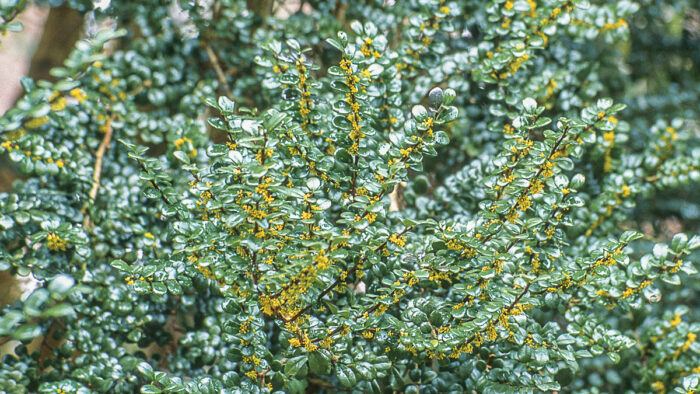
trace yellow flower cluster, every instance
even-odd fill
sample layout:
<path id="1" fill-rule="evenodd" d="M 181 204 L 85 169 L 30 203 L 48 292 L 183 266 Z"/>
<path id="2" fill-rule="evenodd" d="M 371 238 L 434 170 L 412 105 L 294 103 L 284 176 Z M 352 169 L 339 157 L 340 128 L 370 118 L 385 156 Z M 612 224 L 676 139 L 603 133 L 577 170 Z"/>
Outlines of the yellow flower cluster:
<path id="1" fill-rule="evenodd" d="M 325 270 L 333 264 L 333 261 L 326 256 L 324 250 L 320 250 L 313 260 L 313 263 L 305 266 L 298 275 L 292 277 L 279 293 L 272 295 L 261 295 L 259 298 L 260 307 L 265 314 L 272 316 L 278 313 L 285 319 L 289 319 L 297 313 L 300 295 L 306 294 L 318 276 L 318 272 Z"/>
<path id="2" fill-rule="evenodd" d="M 67 102 L 65 98 L 66 97 L 60 96 L 60 92 L 54 91 L 52 95 L 49 99 L 49 101 L 51 104 L 51 109 L 54 113 L 55 112 L 61 111 L 66 108 Z"/>
<path id="3" fill-rule="evenodd" d="M 18 149 L 20 148 L 17 144 L 13 145 L 11 141 L 6 141 L 1 144 L 0 145 L 1 147 L 5 148 L 8 152 L 12 152 L 14 149 Z"/>
<path id="4" fill-rule="evenodd" d="M 87 95 L 82 89 L 78 88 L 73 88 L 69 93 L 70 95 L 76 99 L 81 103 L 88 98 Z"/>
<path id="5" fill-rule="evenodd" d="M 45 124 L 49 122 L 49 120 L 48 116 L 42 116 L 44 117 L 34 118 L 30 120 L 25 123 L 25 127 L 29 129 L 34 129 L 40 127 Z"/>
<path id="6" fill-rule="evenodd" d="M 372 54 L 375 58 L 379 58 L 381 55 L 375 49 L 374 52 L 372 46 L 373 40 L 372 38 L 367 38 L 363 43 L 363 44 L 360 49 L 360 52 L 366 57 L 370 57 Z"/>
<path id="7" fill-rule="evenodd" d="M 609 30 L 615 30 L 622 27 L 626 27 L 628 26 L 627 22 L 624 19 L 620 18 L 614 23 L 607 23 L 601 28 L 601 32 L 603 32 Z"/>
<path id="8" fill-rule="evenodd" d="M 256 219 L 263 219 L 267 216 L 267 212 L 265 211 L 259 210 L 252 206 L 248 205 L 243 205 L 242 208 L 248 215 Z"/>
<path id="9" fill-rule="evenodd" d="M 547 161 L 540 167 L 542 171 L 542 175 L 544 178 L 548 178 L 552 176 L 553 174 L 553 170 L 552 172 L 553 167 L 553 163 L 549 161 Z"/>
<path id="10" fill-rule="evenodd" d="M 389 237 L 389 241 L 400 247 L 406 246 L 405 245 L 405 241 L 406 237 L 404 236 L 398 236 L 397 234 L 393 234 Z"/>
<path id="11" fill-rule="evenodd" d="M 619 299 L 624 299 L 629 297 L 637 293 L 648 286 L 653 282 L 649 280 L 645 280 L 640 283 L 640 286 L 637 288 L 633 288 L 629 287 L 625 289 L 622 295 Z"/>
<path id="12" fill-rule="evenodd" d="M 250 324 L 254 318 L 251 316 L 244 322 L 239 326 L 239 334 L 245 334 L 249 332 L 250 332 Z"/>
<path id="13" fill-rule="evenodd" d="M 50 233 L 47 237 L 47 246 L 50 250 L 55 251 L 66 251 L 67 249 L 67 242 L 54 233 Z"/>
<path id="14" fill-rule="evenodd" d="M 255 356 L 256 355 L 252 355 L 250 356 L 245 356 L 242 361 L 245 363 L 251 364 L 255 366 L 256 367 L 261 363 L 261 359 Z"/>
<path id="15" fill-rule="evenodd" d="M 532 204 L 531 200 L 528 196 L 524 195 L 518 198 L 517 204 L 518 210 L 522 211 L 526 211 L 531 205 Z"/>
<path id="16" fill-rule="evenodd" d="M 283 73 L 290 67 L 287 65 L 274 65 L 273 68 L 273 72 L 278 73 Z"/>
<path id="17" fill-rule="evenodd" d="M 295 65 L 298 73 L 299 80 L 298 87 L 301 93 L 301 97 L 299 101 L 299 113 L 303 120 L 299 126 L 306 132 L 309 133 L 308 127 L 311 121 L 308 115 L 310 114 L 313 102 L 310 98 L 311 94 L 306 83 L 307 79 L 306 71 L 307 71 L 306 67 L 302 64 L 301 60 L 297 60 Z"/>
<path id="18" fill-rule="evenodd" d="M 177 150 L 182 150 L 182 148 L 185 143 L 189 143 L 192 144 L 192 140 L 186 137 L 182 137 L 173 142 Z M 197 149 L 193 148 L 190 152 L 187 153 L 188 156 L 192 158 L 196 157 L 197 153 Z"/>
<path id="19" fill-rule="evenodd" d="M 367 214 L 363 216 L 357 215 L 355 216 L 354 221 L 358 222 L 362 220 L 362 219 L 366 219 L 370 224 L 374 222 L 376 219 L 378 214 L 369 212 L 370 213 L 365 213 Z"/>
<path id="20" fill-rule="evenodd" d="M 347 116 L 348 121 L 350 121 L 352 128 L 350 135 L 350 139 L 354 142 L 348 150 L 351 154 L 356 155 L 359 148 L 359 143 L 365 134 L 361 132 L 361 125 L 362 119 L 359 113 L 360 105 L 357 101 L 355 95 L 359 91 L 357 85 L 360 80 L 357 76 L 353 74 L 352 64 L 347 58 L 340 61 L 340 66 L 346 74 L 345 79 L 345 83 L 348 87 L 350 91 L 346 95 L 345 102 L 350 105 L 351 111 Z"/>
<path id="21" fill-rule="evenodd" d="M 201 265 L 202 264 L 197 264 L 197 268 L 198 270 L 205 278 L 215 280 L 216 278 L 213 274 L 209 267 Z"/>
<path id="22" fill-rule="evenodd" d="M 692 332 L 687 333 L 687 338 L 686 340 L 674 353 L 672 357 L 673 360 L 675 360 L 683 353 L 687 351 L 692 344 L 696 339 L 696 334 Z"/>
<path id="23" fill-rule="evenodd" d="M 474 349 L 473 345 L 469 344 L 468 344 L 457 347 L 458 346 L 456 346 L 451 349 L 451 353 L 449 355 L 450 358 L 457 359 L 459 358 L 461 354 L 467 354 L 471 353 Z"/>
<path id="24" fill-rule="evenodd" d="M 304 347 L 308 352 L 312 352 L 319 348 L 308 338 L 308 336 L 305 332 L 301 332 L 300 337 L 301 335 L 301 340 L 296 337 L 289 340 L 290 345 L 294 347 Z"/>

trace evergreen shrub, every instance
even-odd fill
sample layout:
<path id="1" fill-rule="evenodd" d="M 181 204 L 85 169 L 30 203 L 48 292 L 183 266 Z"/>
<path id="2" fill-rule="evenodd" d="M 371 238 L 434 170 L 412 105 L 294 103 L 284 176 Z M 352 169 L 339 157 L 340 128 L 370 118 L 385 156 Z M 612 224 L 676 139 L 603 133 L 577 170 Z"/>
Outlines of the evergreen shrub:
<path id="1" fill-rule="evenodd" d="M 164 392 L 476 392 L 480 393 L 535 392 L 695 392 L 700 384 L 697 262 L 700 164 L 698 114 L 700 39 L 695 28 L 700 19 L 692 1 L 512 0 L 293 1 L 112 1 L 106 9 L 93 9 L 92 2 L 71 0 L 62 5 L 80 11 L 100 31 L 81 40 L 50 81 L 21 80 L 25 93 L 0 120 L 0 153 L 11 161 L 21 176 L 0 195 L 0 269 L 18 280 L 34 279 L 37 288 L 1 308 L 0 341 L 6 349 L 0 371 L 0 391 L 13 393 Z M 26 1 L 0 0 L 1 31 L 20 30 L 16 18 Z"/>

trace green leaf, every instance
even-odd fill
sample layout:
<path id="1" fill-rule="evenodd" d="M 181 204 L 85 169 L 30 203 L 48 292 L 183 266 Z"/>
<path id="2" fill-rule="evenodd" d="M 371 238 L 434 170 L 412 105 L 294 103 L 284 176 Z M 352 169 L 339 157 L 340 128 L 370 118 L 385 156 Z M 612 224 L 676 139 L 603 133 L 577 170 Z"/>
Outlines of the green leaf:
<path id="1" fill-rule="evenodd" d="M 42 331 L 41 327 L 36 324 L 26 324 L 21 326 L 12 333 L 12 338 L 22 341 L 30 341 L 35 338 L 41 335 Z"/>
<path id="2" fill-rule="evenodd" d="M 227 114 L 231 114 L 234 112 L 235 108 L 235 104 L 232 100 L 225 96 L 220 96 L 218 99 L 218 107 L 221 111 L 222 113 Z"/>
<path id="3" fill-rule="evenodd" d="M 341 52 L 345 51 L 344 50 L 343 45 L 337 40 L 333 38 L 327 38 L 326 41 L 329 44 Z"/>
<path id="4" fill-rule="evenodd" d="M 546 363 L 549 359 L 549 354 L 547 349 L 543 347 L 539 347 L 534 350 L 535 361 L 536 359 L 537 363 L 542 365 Z"/>
<path id="5" fill-rule="evenodd" d="M 52 294 L 56 296 L 61 297 L 67 293 L 75 284 L 75 280 L 70 276 L 63 274 L 58 275 L 52 279 L 47 288 Z"/>
<path id="6" fill-rule="evenodd" d="M 340 383 L 343 387 L 353 387 L 357 382 L 355 374 L 353 370 L 349 367 L 343 364 L 337 364 L 336 369 L 338 379 Z"/>
<path id="7" fill-rule="evenodd" d="M 450 141 L 448 135 L 443 131 L 438 131 L 435 135 L 435 140 L 437 144 L 443 145 L 447 145 Z"/>
<path id="8" fill-rule="evenodd" d="M 432 89 L 429 93 L 428 98 L 429 96 L 429 103 L 430 107 L 436 109 L 440 107 L 442 105 L 444 96 L 443 91 L 441 88 L 437 87 Z"/>
<path id="9" fill-rule="evenodd" d="M 309 354 L 309 365 L 311 372 L 320 375 L 324 375 L 329 373 L 331 368 L 330 357 L 330 352 L 324 349 L 320 349 Z"/>
<path id="10" fill-rule="evenodd" d="M 537 103 L 535 99 L 531 98 L 528 97 L 523 100 L 522 103 L 524 110 L 529 113 L 533 113 L 537 108 Z"/>
<path id="11" fill-rule="evenodd" d="M 425 121 L 428 117 L 428 113 L 426 109 L 421 105 L 417 105 L 412 108 L 412 114 L 415 119 L 420 122 Z"/>
<path id="12" fill-rule="evenodd" d="M 161 393 L 162 391 L 161 389 L 156 386 L 151 384 L 148 384 L 141 387 L 141 393 L 146 394 L 152 394 Z"/>
<path id="13" fill-rule="evenodd" d="M 144 377 L 147 379 L 152 381 L 154 377 L 154 370 L 150 363 L 143 361 L 138 364 L 136 368 L 139 373 Z"/>
<path id="14" fill-rule="evenodd" d="M 76 316 L 73 306 L 69 304 L 62 303 L 51 307 L 42 313 L 42 316 L 53 317 Z"/>
<path id="15" fill-rule="evenodd" d="M 112 267 L 120 271 L 122 271 L 130 274 L 133 272 L 131 268 L 127 263 L 122 260 L 113 260 L 110 264 Z"/>
<path id="16" fill-rule="evenodd" d="M 610 352 L 612 353 L 608 353 L 608 356 L 613 363 L 613 364 L 617 364 L 620 362 L 621 358 L 619 354 L 618 353 L 614 353 Z"/>
<path id="17" fill-rule="evenodd" d="M 437 121 L 442 124 L 443 123 L 448 123 L 453 121 L 458 118 L 458 113 L 459 113 L 457 108 L 453 106 L 449 106 L 447 107 L 443 107 L 443 109 L 438 116 Z"/>
<path id="18" fill-rule="evenodd" d="M 296 356 L 289 359 L 285 362 L 284 373 L 289 377 L 295 376 L 300 369 L 305 365 L 308 359 L 307 355 L 299 355 L 301 356 Z"/>
<path id="19" fill-rule="evenodd" d="M 186 153 L 178 150 L 173 152 L 173 156 L 179 160 L 180 161 L 186 164 L 190 164 L 190 159 Z"/>
<path id="20" fill-rule="evenodd" d="M 629 243 L 637 239 L 639 239 L 643 237 L 643 235 L 642 234 L 635 231 L 625 231 L 620 238 L 620 242 L 625 243 Z"/>
<path id="21" fill-rule="evenodd" d="M 0 317 L 0 335 L 6 335 L 10 333 L 15 329 L 12 328 L 24 318 L 21 312 L 15 311 L 9 311 L 1 316 Z"/>

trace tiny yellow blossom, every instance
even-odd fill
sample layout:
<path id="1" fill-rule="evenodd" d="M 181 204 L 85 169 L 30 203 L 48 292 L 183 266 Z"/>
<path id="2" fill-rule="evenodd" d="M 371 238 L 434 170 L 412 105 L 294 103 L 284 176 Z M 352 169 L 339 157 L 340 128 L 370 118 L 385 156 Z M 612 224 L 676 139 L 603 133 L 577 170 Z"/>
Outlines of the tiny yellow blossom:
<path id="1" fill-rule="evenodd" d="M 50 250 L 55 251 L 66 251 L 67 249 L 67 242 L 54 233 L 50 233 L 47 238 L 47 246 Z"/>
<path id="2" fill-rule="evenodd" d="M 69 93 L 71 96 L 78 100 L 78 102 L 82 103 L 83 101 L 87 99 L 87 95 L 82 89 L 78 88 L 73 88 Z"/>

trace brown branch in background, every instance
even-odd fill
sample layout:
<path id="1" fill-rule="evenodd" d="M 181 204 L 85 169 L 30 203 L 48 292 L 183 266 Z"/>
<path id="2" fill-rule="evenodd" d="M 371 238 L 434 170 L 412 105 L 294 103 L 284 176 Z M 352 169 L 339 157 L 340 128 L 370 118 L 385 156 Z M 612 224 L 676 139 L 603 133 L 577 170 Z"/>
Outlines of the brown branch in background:
<path id="1" fill-rule="evenodd" d="M 229 87 L 224 73 L 221 67 L 217 57 L 213 50 L 208 43 L 205 48 L 210 61 L 217 75 L 219 82 L 224 90 L 225 94 L 229 97 L 233 97 L 232 93 Z"/>
<path id="2" fill-rule="evenodd" d="M 12 337 L 8 335 L 9 336 L 3 337 L 5 338 L 0 339 L 0 346 L 1 346 L 8 342 L 12 340 Z"/>
<path id="3" fill-rule="evenodd" d="M 333 13 L 337 20 L 344 26 L 346 25 L 346 12 L 349 4 L 343 1 L 337 0 L 336 1 Z"/>
<path id="4" fill-rule="evenodd" d="M 389 212 L 393 212 L 400 211 L 404 209 L 406 204 L 403 195 L 403 191 L 406 185 L 406 182 L 400 182 L 395 185 L 393 191 L 389 195 L 391 203 L 390 202 Z"/>
<path id="5" fill-rule="evenodd" d="M 267 17 L 272 13 L 275 0 L 246 0 L 246 3 L 248 10 L 253 12 L 259 16 L 263 19 Z"/>
<path id="6" fill-rule="evenodd" d="M 96 153 L 96 160 L 93 175 L 93 184 L 89 194 L 89 203 L 94 204 L 99 188 L 102 168 L 103 158 L 111 139 L 113 132 L 112 123 L 116 115 L 112 115 L 105 125 L 105 134 L 101 143 Z M 83 228 L 87 229 L 92 226 L 91 222 L 90 215 L 86 213 L 83 223 Z"/>

